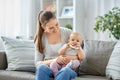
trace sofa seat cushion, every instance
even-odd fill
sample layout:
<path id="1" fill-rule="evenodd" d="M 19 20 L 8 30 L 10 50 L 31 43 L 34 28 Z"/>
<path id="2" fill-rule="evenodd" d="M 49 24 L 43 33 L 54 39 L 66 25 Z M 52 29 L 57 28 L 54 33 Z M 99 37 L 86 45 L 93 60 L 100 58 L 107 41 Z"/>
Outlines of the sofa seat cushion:
<path id="1" fill-rule="evenodd" d="M 35 73 L 29 72 L 25 72 L 15 71 L 1 70 L 0 71 L 0 80 L 35 80 Z M 71 80 L 107 80 L 106 77 L 102 76 L 97 76 L 87 75 L 83 75 L 85 76 L 80 76 L 73 79 Z M 52 78 L 49 80 L 54 80 Z"/>
<path id="2" fill-rule="evenodd" d="M 33 75 L 36 73 L 29 72 L 25 72 L 15 71 L 1 70 L 0 71 L 0 80 L 35 80 L 35 76 Z"/>
<path id="3" fill-rule="evenodd" d="M 88 75 L 85 75 L 77 77 L 74 79 L 71 80 L 107 80 L 107 78 L 103 76 L 96 76 Z"/>

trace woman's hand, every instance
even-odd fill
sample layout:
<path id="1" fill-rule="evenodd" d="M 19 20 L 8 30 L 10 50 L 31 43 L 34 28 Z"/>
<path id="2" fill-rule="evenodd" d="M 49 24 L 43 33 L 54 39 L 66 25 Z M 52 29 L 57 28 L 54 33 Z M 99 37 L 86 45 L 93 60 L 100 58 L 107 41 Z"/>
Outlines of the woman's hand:
<path id="1" fill-rule="evenodd" d="M 77 56 L 69 55 L 64 55 L 65 58 L 69 59 L 69 61 L 72 60 L 78 60 L 78 56 L 76 55 Z"/>
<path id="2" fill-rule="evenodd" d="M 56 61 L 58 62 L 56 63 L 63 64 L 61 65 L 66 64 L 69 62 L 68 59 L 63 56 L 59 56 Z"/>
<path id="3" fill-rule="evenodd" d="M 62 49 L 66 49 L 65 50 L 69 48 L 70 46 L 69 45 L 71 44 L 68 43 L 66 44 L 64 44 L 62 48 Z"/>
<path id="4" fill-rule="evenodd" d="M 60 56 L 59 56 L 56 61 L 58 62 L 56 63 L 63 64 L 67 64 L 71 61 L 69 60 L 74 60 L 79 58 L 76 56 L 64 55 Z"/>

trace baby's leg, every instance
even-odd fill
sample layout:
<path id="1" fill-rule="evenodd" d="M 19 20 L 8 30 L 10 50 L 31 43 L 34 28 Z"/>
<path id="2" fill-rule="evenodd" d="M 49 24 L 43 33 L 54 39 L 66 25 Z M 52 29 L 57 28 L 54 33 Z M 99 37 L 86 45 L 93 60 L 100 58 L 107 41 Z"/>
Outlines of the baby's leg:
<path id="1" fill-rule="evenodd" d="M 58 71 L 61 67 L 56 61 L 53 61 L 50 65 L 50 69 L 52 70 L 54 77 L 56 75 Z"/>
<path id="2" fill-rule="evenodd" d="M 72 60 L 65 66 L 68 67 L 69 67 L 75 70 L 80 64 L 80 61 L 78 60 Z"/>

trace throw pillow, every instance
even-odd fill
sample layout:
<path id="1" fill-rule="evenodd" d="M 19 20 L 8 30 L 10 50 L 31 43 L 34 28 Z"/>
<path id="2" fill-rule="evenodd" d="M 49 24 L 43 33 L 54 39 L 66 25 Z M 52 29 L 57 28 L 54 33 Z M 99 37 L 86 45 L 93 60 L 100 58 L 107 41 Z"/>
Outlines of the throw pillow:
<path id="1" fill-rule="evenodd" d="M 112 78 L 112 80 L 120 80 L 120 42 L 118 42 L 115 46 L 110 58 L 108 64 L 106 68 L 106 75 L 109 79 Z"/>
<path id="2" fill-rule="evenodd" d="M 104 76 L 105 74 L 106 66 L 108 62 L 110 56 L 113 50 L 114 46 L 116 43 L 117 42 L 108 41 L 104 41 L 90 40 L 84 40 L 84 46 L 83 50 L 84 48 L 84 52 L 86 56 L 86 57 L 81 63 L 79 68 L 78 75 L 86 74 L 90 75 L 88 74 L 93 75 L 102 75 Z"/>
<path id="3" fill-rule="evenodd" d="M 1 37 L 4 43 L 4 46 L 6 53 L 7 58 L 8 66 L 7 70 L 14 70 L 29 71 L 33 71 L 31 72 L 35 71 L 34 60 L 34 42 L 31 40 L 26 41 L 22 40 L 19 40 L 6 37 Z"/>

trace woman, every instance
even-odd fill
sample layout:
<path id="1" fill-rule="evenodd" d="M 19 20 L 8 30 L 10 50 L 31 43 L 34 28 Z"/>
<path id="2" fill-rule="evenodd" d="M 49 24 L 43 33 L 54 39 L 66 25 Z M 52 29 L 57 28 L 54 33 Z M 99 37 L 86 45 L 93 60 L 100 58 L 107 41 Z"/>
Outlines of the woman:
<path id="1" fill-rule="evenodd" d="M 60 27 L 58 22 L 55 16 L 52 12 L 48 11 L 41 11 L 38 16 L 37 29 L 37 30 L 34 41 L 35 43 L 36 50 L 35 52 L 35 56 L 36 72 L 36 80 L 49 80 L 51 76 L 52 78 L 53 76 L 53 74 L 50 68 L 49 67 L 50 63 L 55 60 L 60 64 L 66 64 L 72 59 L 78 59 L 78 57 L 76 56 L 69 56 L 67 55 L 63 57 L 58 55 L 58 51 L 62 46 L 62 45 L 66 43 L 68 38 L 72 31 L 68 29 Z M 70 68 L 64 68 L 60 70 L 54 78 L 54 80 L 71 80 L 71 78 L 73 78 L 77 76 L 76 72 L 74 71 Z"/>

